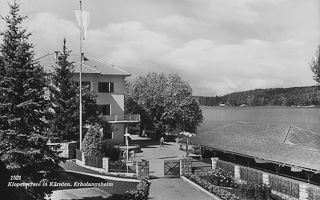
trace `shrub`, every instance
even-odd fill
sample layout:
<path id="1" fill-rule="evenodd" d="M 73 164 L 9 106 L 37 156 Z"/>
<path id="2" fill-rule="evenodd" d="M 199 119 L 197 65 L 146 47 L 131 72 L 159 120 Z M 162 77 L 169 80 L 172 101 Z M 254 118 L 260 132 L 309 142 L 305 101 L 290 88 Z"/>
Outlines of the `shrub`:
<path id="1" fill-rule="evenodd" d="M 110 145 L 106 145 L 108 144 L 104 143 L 103 148 L 104 155 L 105 157 L 109 157 L 112 161 L 115 161 L 119 160 L 120 154 L 120 149 L 112 146 Z"/>
<path id="2" fill-rule="evenodd" d="M 102 133 L 100 130 L 100 126 L 98 125 L 90 125 L 88 131 L 85 136 L 82 144 L 82 152 L 83 152 L 85 156 L 90 156 L 103 157 L 104 155 L 103 143 L 102 138 Z"/>
<path id="3" fill-rule="evenodd" d="M 271 197 L 271 188 L 269 185 L 263 184 L 257 184 L 248 182 L 246 183 L 241 184 L 241 193 L 243 197 L 257 199 L 267 199 Z"/>
<path id="4" fill-rule="evenodd" d="M 218 186 L 214 185 L 211 183 L 205 180 L 204 180 L 197 176 L 191 173 L 186 173 L 185 176 L 190 180 L 196 183 L 205 189 L 217 196 L 224 200 L 241 200 L 240 198 L 229 192 L 222 189 Z"/>
<path id="5" fill-rule="evenodd" d="M 148 197 L 149 191 L 149 187 L 150 183 L 145 179 L 142 179 L 137 186 L 135 190 L 133 190 L 125 192 L 125 197 L 129 198 L 127 199 L 142 200 L 146 200 Z"/>
<path id="6" fill-rule="evenodd" d="M 208 172 L 209 177 L 211 181 L 214 185 L 226 187 L 230 187 L 234 188 L 238 186 L 237 185 L 235 182 L 233 177 L 232 176 L 231 172 L 229 172 L 223 169 L 219 168 L 217 168 L 217 169 L 211 172 Z"/>

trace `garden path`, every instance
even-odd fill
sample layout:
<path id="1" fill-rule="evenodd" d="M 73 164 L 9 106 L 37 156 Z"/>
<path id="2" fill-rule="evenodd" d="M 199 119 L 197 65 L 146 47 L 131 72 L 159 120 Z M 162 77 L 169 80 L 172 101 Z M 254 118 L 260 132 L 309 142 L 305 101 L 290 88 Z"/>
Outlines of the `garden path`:
<path id="1" fill-rule="evenodd" d="M 179 150 L 179 144 L 174 142 L 165 142 L 163 147 L 160 147 L 160 143 L 145 139 L 143 140 L 137 136 L 131 136 L 132 140 L 131 143 L 135 143 L 140 144 L 142 152 L 135 155 L 134 160 L 144 159 L 149 161 L 149 169 L 151 178 L 150 181 L 151 183 L 149 193 L 149 199 L 156 200 L 173 200 L 171 199 L 180 200 L 195 200 L 193 199 L 209 200 L 216 199 L 211 196 L 186 182 L 180 178 L 164 178 L 164 160 L 175 160 L 184 158 L 186 153 L 183 151 Z"/>

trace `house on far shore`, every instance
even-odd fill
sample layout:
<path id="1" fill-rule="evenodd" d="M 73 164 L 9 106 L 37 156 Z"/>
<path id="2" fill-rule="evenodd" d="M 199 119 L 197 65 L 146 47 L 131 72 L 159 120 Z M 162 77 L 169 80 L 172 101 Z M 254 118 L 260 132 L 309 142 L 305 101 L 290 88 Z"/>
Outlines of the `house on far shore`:
<path id="1" fill-rule="evenodd" d="M 113 65 L 98 60 L 92 57 L 86 55 L 86 59 L 82 63 L 82 85 L 88 87 L 97 94 L 97 102 L 99 110 L 108 120 L 108 122 L 113 124 L 114 130 L 111 134 L 106 136 L 108 144 L 124 144 L 125 140 L 124 136 L 126 127 L 131 123 L 140 123 L 140 115 L 124 114 L 124 82 L 125 78 L 131 75 L 127 72 Z M 57 52 L 49 54 L 37 59 L 47 72 L 53 72 L 53 66 L 57 66 L 56 57 Z M 69 62 L 74 62 L 75 70 L 72 78 L 74 82 L 79 82 L 80 66 L 80 55 L 71 55 L 67 58 Z"/>

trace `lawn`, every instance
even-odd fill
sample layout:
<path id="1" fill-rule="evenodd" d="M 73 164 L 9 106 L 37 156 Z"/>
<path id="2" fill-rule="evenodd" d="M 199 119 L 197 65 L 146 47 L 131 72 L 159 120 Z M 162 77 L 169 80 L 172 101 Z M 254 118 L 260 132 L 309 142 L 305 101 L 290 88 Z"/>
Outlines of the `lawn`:
<path id="1" fill-rule="evenodd" d="M 100 189 L 113 195 L 112 197 L 107 199 L 124 199 L 122 195 L 127 191 L 136 189 L 138 182 L 133 182 L 117 181 L 99 178 L 81 174 L 77 173 L 69 172 L 65 171 L 60 173 L 57 177 L 57 183 L 66 183 L 66 184 L 70 183 L 70 185 L 66 186 L 62 186 L 56 187 L 56 190 L 58 190 L 84 188 L 93 187 L 91 186 L 75 186 L 74 183 L 77 182 L 87 183 L 91 184 L 98 183 L 104 183 L 109 185 L 107 186 L 103 186 L 97 187 Z M 106 176 L 106 174 L 99 173 L 82 167 L 77 165 L 71 162 L 67 162 L 60 165 L 66 170 L 78 171 L 88 173 L 93 173 L 97 175 L 102 175 Z"/>

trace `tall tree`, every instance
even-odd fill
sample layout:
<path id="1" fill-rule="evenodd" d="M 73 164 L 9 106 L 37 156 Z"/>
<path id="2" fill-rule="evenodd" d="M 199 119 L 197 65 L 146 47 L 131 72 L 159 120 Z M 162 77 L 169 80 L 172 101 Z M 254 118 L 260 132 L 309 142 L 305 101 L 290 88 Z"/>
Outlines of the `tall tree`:
<path id="1" fill-rule="evenodd" d="M 62 52 L 57 57 L 57 66 L 53 67 L 54 71 L 51 75 L 49 80 L 50 84 L 50 94 L 53 104 L 52 103 L 53 116 L 51 122 L 50 134 L 54 140 L 77 140 L 79 131 L 79 84 L 75 83 L 72 79 L 75 67 L 73 62 L 69 62 L 68 58 L 71 52 L 72 51 L 67 50 L 66 43 L 66 39 L 64 39 Z M 98 118 L 98 107 L 96 103 L 96 96 L 88 87 L 83 87 L 82 90 L 83 112 L 83 124 L 92 124 L 98 121 L 101 122 Z"/>
<path id="2" fill-rule="evenodd" d="M 309 64 L 311 69 L 314 74 L 313 78 L 319 85 L 320 81 L 320 46 L 319 44 L 318 49 L 316 53 L 316 58 L 312 58 L 311 63 Z"/>
<path id="3" fill-rule="evenodd" d="M 72 81 L 72 74 L 74 70 L 73 63 L 68 61 L 68 56 L 70 55 L 70 51 L 67 50 L 66 44 L 66 40 L 64 39 L 63 45 L 63 49 L 62 54 L 56 57 L 58 66 L 54 67 L 54 71 L 51 76 L 50 93 L 53 100 L 53 104 L 52 109 L 54 112 L 50 130 L 54 140 L 67 140 L 74 139 L 76 134 L 79 129 L 79 117 L 78 119 L 79 111 L 79 107 L 77 99 L 78 87 Z"/>
<path id="4" fill-rule="evenodd" d="M 38 183 L 45 184 L 54 179 L 59 171 L 59 157 L 47 145 L 47 139 L 44 134 L 47 127 L 46 120 L 46 106 L 48 103 L 45 97 L 45 74 L 42 67 L 35 62 L 34 56 L 33 45 L 27 42 L 30 35 L 26 33 L 26 29 L 22 29 L 20 25 L 25 18 L 19 15 L 19 5 L 15 2 L 10 7 L 10 14 L 2 19 L 6 20 L 7 29 L 2 32 L 3 42 L 0 46 L 0 139 L 0 160 L 13 175 L 18 175 L 21 183 Z M 51 193 L 53 188 L 40 186 L 41 187 L 25 187 L 9 188 L 12 190 L 10 199 L 44 199 L 45 195 Z"/>
<path id="5" fill-rule="evenodd" d="M 151 73 L 150 72 L 145 76 L 141 76 L 126 85 L 126 100 L 125 102 L 126 108 L 132 108 L 129 112 L 141 114 L 154 124 L 161 122 L 162 125 L 169 125 L 174 128 L 178 128 L 182 131 L 186 131 L 195 132 L 198 126 L 202 123 L 203 117 L 201 109 L 198 100 L 192 97 L 192 90 L 189 84 L 181 79 L 177 74 Z"/>

